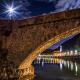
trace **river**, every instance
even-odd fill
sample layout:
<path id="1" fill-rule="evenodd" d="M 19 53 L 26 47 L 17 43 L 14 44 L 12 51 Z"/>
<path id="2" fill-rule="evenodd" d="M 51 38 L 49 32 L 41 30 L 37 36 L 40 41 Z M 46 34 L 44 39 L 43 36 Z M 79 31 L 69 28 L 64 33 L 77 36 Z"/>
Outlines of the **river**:
<path id="1" fill-rule="evenodd" d="M 79 63 L 75 61 L 72 61 L 68 60 L 70 61 L 67 60 L 55 58 L 41 58 L 43 59 L 38 59 L 34 60 L 33 65 L 35 69 L 35 76 L 33 80 L 80 80 L 80 63 Z"/>

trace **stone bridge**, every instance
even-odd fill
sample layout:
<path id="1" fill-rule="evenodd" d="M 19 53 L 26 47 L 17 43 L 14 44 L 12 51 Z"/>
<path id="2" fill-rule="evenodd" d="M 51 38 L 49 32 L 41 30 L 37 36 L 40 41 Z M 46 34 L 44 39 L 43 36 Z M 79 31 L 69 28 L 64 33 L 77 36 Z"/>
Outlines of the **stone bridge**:
<path id="1" fill-rule="evenodd" d="M 69 37 L 73 35 L 78 34 L 80 33 L 80 10 L 78 9 L 76 10 L 74 10 L 62 12 L 53 14 L 49 14 L 40 16 L 34 17 L 28 19 L 22 20 L 17 20 L 13 21 L 3 20 L 0 21 L 0 43 L 2 43 L 1 47 L 4 48 L 6 48 L 8 51 L 8 58 L 15 63 L 15 64 L 18 68 L 19 70 L 20 68 L 20 75 L 23 76 L 29 74 L 34 74 L 34 70 L 32 66 L 31 65 L 33 61 L 38 55 L 51 46 L 56 43 L 65 38 Z"/>

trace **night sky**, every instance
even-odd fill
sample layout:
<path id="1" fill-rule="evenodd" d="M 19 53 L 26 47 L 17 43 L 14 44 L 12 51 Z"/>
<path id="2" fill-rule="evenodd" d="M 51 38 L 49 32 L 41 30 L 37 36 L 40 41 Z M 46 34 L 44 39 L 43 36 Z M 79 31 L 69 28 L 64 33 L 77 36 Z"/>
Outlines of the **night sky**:
<path id="1" fill-rule="evenodd" d="M 9 19 L 9 18 L 7 14 L 6 12 L 5 14 L 6 9 L 6 5 L 10 5 L 13 1 L 14 5 L 14 7 L 18 7 L 19 5 L 19 7 L 16 11 L 19 13 L 15 15 L 17 16 L 14 16 L 15 19 L 23 19 L 34 16 L 45 14 L 53 12 L 54 13 L 55 12 L 59 12 L 67 10 L 75 9 L 80 8 L 80 0 L 0 0 L 0 18 L 3 19 Z"/>

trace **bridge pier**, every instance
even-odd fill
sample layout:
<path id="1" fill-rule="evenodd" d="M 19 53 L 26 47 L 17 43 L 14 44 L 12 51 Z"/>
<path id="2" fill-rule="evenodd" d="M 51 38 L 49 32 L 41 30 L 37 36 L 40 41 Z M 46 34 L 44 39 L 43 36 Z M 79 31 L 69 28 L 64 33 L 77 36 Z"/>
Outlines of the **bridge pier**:
<path id="1" fill-rule="evenodd" d="M 27 80 L 32 80 L 34 77 L 34 68 L 31 64 L 31 66 L 23 69 L 19 69 L 19 79 L 22 80 L 29 79 Z"/>

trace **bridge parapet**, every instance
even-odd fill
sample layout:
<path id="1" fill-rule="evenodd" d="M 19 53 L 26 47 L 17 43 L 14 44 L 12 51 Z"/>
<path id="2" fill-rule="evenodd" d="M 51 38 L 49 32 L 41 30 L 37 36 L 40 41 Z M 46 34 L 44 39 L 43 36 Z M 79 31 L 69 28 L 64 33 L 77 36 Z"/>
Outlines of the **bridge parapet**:
<path id="1" fill-rule="evenodd" d="M 35 25 L 48 23 L 58 21 L 70 19 L 75 18 L 79 18 L 80 16 L 80 9 L 75 10 L 67 11 L 57 13 L 53 13 L 45 15 L 35 16 L 31 18 L 17 21 L 18 25 L 21 25 L 19 26 L 24 25 L 29 25 L 27 26 Z"/>

